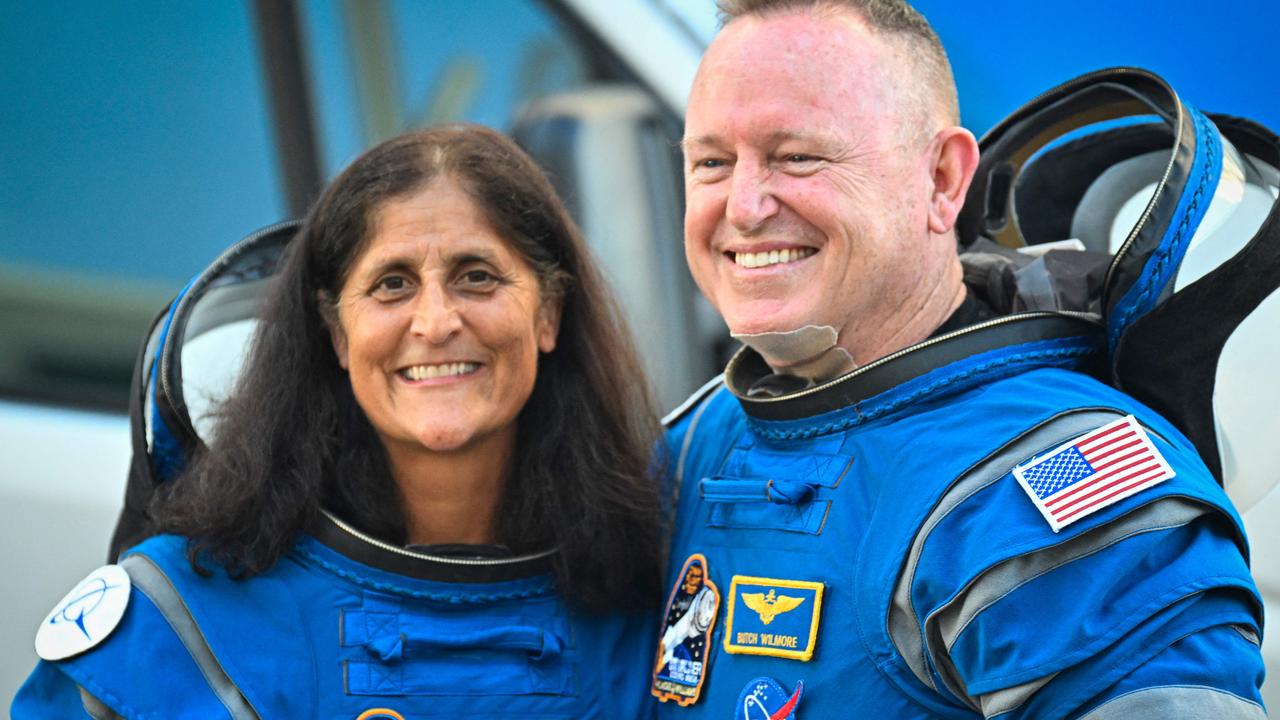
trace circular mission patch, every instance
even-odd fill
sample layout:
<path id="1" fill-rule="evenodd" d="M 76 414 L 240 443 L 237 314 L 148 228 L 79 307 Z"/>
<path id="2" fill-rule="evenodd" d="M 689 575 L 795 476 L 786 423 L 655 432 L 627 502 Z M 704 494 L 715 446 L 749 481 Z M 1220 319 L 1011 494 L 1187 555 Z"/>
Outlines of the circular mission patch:
<path id="1" fill-rule="evenodd" d="M 42 623 L 35 638 L 35 649 L 39 657 L 47 661 L 61 660 L 83 652 L 97 645 L 113 631 L 122 618 L 129 600 L 131 584 L 127 572 L 118 565 L 106 565 L 92 572 L 62 599 Z"/>

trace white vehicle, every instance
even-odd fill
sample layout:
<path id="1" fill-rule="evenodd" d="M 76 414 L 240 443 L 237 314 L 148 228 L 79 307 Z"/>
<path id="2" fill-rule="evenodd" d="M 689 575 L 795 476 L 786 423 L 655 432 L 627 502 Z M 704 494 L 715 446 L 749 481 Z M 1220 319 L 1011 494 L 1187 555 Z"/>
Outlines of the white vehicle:
<path id="1" fill-rule="evenodd" d="M 149 320 L 185 282 L 232 242 L 255 228 L 302 214 L 317 188 L 366 146 L 410 128 L 438 121 L 471 120 L 511 132 L 548 169 L 621 297 L 663 406 L 672 407 L 720 368 L 731 347 L 719 320 L 697 293 L 683 263 L 680 138 L 685 99 L 699 58 L 716 25 L 710 0 L 343 0 L 168 3 L 150 0 L 122 5 L 14 3 L 0 12 L 0 60 L 22 72 L 7 78 L 0 224 L 0 523 L 6 551 L 0 573 L 10 585 L 0 636 L 0 702 L 5 708 L 36 660 L 31 642 L 40 619 L 74 583 L 105 560 L 132 452 L 127 417 L 129 373 Z M 999 62 L 980 50 L 1001 18 L 980 18 L 986 40 L 958 31 L 967 11 L 943 0 L 916 2 L 936 24 L 956 63 L 967 122 L 981 130 L 1040 90 L 1094 66 L 1143 62 L 1143 57 L 1080 55 L 1077 66 L 1025 68 L 1010 59 L 1019 49 L 1039 57 L 1033 36 L 1003 48 Z M 1223 14 L 1223 38 L 1219 62 L 1230 62 L 1241 100 L 1203 99 L 1170 77 L 1194 102 L 1219 102 L 1222 110 L 1259 115 L 1254 87 L 1265 87 L 1267 62 L 1245 63 L 1237 54 L 1242 34 L 1273 24 Z M 1260 519 L 1280 517 L 1280 493 L 1272 491 L 1247 512 L 1257 578 L 1272 603 L 1280 601 L 1280 529 Z M 1068 5 L 1045 3 L 1046 10 L 1019 9 L 1013 24 L 1045 20 Z M 1280 642 L 1272 632 L 1264 648 L 1280 675 Z M 1277 14 L 1259 2 L 1240 9 L 1245 15 Z M 1280 707 L 1280 681 L 1271 679 L 1265 695 Z M 1133 48 L 1134 38 L 1119 27 L 1114 45 Z M 1088 1 L 1069 10 L 1087 23 Z M 1017 66 L 1020 80 L 995 88 Z"/>

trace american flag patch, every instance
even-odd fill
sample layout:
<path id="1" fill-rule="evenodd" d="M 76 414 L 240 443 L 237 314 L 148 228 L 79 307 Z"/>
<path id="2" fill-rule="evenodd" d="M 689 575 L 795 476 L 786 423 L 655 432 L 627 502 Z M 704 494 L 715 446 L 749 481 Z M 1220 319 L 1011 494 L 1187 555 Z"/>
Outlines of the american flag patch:
<path id="1" fill-rule="evenodd" d="M 1130 415 L 1099 428 L 1015 468 L 1012 472 L 1056 533 L 1068 524 L 1174 476 L 1173 471 L 1135 418 Z"/>

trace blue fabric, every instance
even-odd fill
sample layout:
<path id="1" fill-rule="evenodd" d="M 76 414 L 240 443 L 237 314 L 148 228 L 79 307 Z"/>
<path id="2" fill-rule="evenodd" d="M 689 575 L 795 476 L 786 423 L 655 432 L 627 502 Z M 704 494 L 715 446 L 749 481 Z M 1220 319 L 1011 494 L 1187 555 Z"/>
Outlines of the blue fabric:
<path id="1" fill-rule="evenodd" d="M 1207 589 L 1237 588 L 1241 597 L 1223 594 L 1222 601 L 1233 614 L 1219 620 L 1254 626 L 1248 602 L 1253 591 L 1247 568 L 1232 541 L 1207 523 L 1197 522 L 1187 526 L 1144 533 L 1028 581 L 984 610 L 960 635 L 949 653 L 966 679 L 969 693 L 983 693 L 1043 677 L 1103 653 L 1109 653 L 1128 636 L 1141 632 L 1144 623 L 1187 598 L 1200 598 Z M 1205 575 L 1205 568 L 1214 568 L 1215 575 Z"/>
<path id="2" fill-rule="evenodd" d="M 1138 279 L 1127 290 L 1108 317 L 1110 349 L 1114 351 L 1123 332 L 1140 317 L 1154 307 L 1164 290 L 1174 278 L 1192 238 L 1208 210 L 1220 179 L 1222 164 L 1222 147 L 1218 131 L 1209 119 L 1188 104 L 1187 109 L 1191 113 L 1195 130 L 1195 154 L 1187 182 L 1165 235 L 1145 263 Z"/>
<path id="3" fill-rule="evenodd" d="M 21 687 L 16 696 L 21 701 L 14 703 L 10 716 L 11 720 L 47 720 L 52 717 L 64 720 L 90 718 L 83 706 L 79 692 L 52 664 L 41 662 Z"/>
<path id="4" fill-rule="evenodd" d="M 227 711 L 211 690 L 187 650 L 148 597 L 134 588 L 121 621 L 113 633 L 90 651 L 57 663 L 41 661 L 28 683 L 16 696 L 11 712 L 13 718 L 62 718 L 53 709 L 73 697 L 75 706 L 81 706 L 77 684 L 122 716 L 129 719 L 156 718 L 190 719 L 228 717 Z M 174 703 L 173 698 L 183 698 L 181 705 Z"/>
<path id="5" fill-rule="evenodd" d="M 1165 420 L 1127 396 L 1071 369 L 1095 344 L 1069 339 L 990 351 L 933 371 L 851 406 L 811 417 L 782 421 L 748 420 L 735 397 L 721 389 L 669 428 L 666 453 L 679 476 L 670 583 L 685 557 L 700 552 L 723 597 L 710 645 L 709 676 L 699 701 L 690 707 L 660 704 L 659 718 L 726 718 L 750 681 L 766 676 L 786 688 L 805 683 L 796 717 L 974 718 L 976 696 L 1059 674 L 1012 717 L 1067 717 L 1099 702 L 1111 688 L 1156 681 L 1159 673 L 1144 673 L 1145 663 L 1174 662 L 1180 648 L 1198 647 L 1199 638 L 1229 654 L 1216 669 L 1203 667 L 1196 681 L 1257 700 L 1256 672 L 1241 681 L 1237 669 L 1262 667 L 1258 648 L 1246 642 L 1223 643 L 1217 629 L 1232 623 L 1260 632 L 1260 606 L 1248 569 L 1241 521 L 1187 440 Z M 933 688 L 918 680 L 888 633 L 890 606 L 912 542 L 953 483 L 998 449 L 1072 409 L 1109 409 L 1138 417 L 1178 476 L 1081 519 L 1055 534 L 1011 473 L 963 497 L 929 532 L 909 587 L 921 635 L 931 614 L 1004 560 L 1045 552 L 1157 503 L 1192 502 L 1206 511 L 1191 523 L 1134 534 L 1023 582 L 982 610 L 960 634 L 948 657 L 968 687 L 967 698 L 949 693 L 930 660 Z M 736 629 L 756 626 L 728 616 L 752 612 L 728 591 L 735 576 L 824 584 L 815 652 L 811 661 L 729 652 L 724 643 Z M 797 505 L 762 502 L 750 483 L 763 479 L 806 483 L 812 494 Z M 816 526 L 806 520 L 806 511 L 822 515 Z M 1012 461 L 1009 468 L 1057 444 Z"/>
<path id="6" fill-rule="evenodd" d="M 1077 718 L 1110 701 L 1135 691 L 1166 687 L 1188 687 L 1211 688 L 1259 705 L 1256 688 L 1261 685 L 1265 672 L 1261 658 L 1252 643 L 1230 624 L 1212 625 L 1213 599 L 1208 602 L 1187 601 L 1164 613 L 1182 617 L 1156 618 L 1154 637 L 1142 636 L 1126 641 L 1136 669 L 1126 672 L 1104 658 L 1092 659 L 1068 670 L 1041 689 L 1033 700 L 1017 710 L 995 716 L 1001 720 L 1020 720 L 1034 718 Z M 1177 635 L 1187 627 L 1198 627 L 1195 632 Z M 1218 600 L 1218 608 L 1226 604 Z"/>
<path id="7" fill-rule="evenodd" d="M 620 615 L 594 616 L 569 609 L 547 576 L 484 584 L 436 582 L 411 578 L 361 565 L 306 536 L 268 573 L 238 582 L 219 570 L 206 579 L 190 570 L 180 537 L 152 538 L 133 550 L 154 560 L 178 589 L 217 659 L 252 706 L 264 718 L 353 718 L 372 708 L 389 708 L 407 717 L 646 718 L 653 712 L 646 681 L 635 669 L 649 666 L 655 626 L 651 618 Z M 226 714 L 177 637 L 150 601 L 135 588 L 123 622 L 105 642 L 90 651 L 59 663 L 42 663 L 14 704 L 14 717 L 61 717 L 53 709 L 81 685 L 124 717 L 218 717 Z"/>
<path id="8" fill-rule="evenodd" d="M 169 305 L 156 346 L 155 354 L 151 362 L 147 388 L 152 400 L 150 417 L 151 437 L 152 445 L 150 454 L 157 479 L 161 482 L 167 482 L 178 476 L 185 466 L 186 458 L 178 439 L 159 411 L 162 402 L 159 375 L 162 357 L 167 344 L 169 331 L 179 305 L 199 277 L 198 275 L 190 279 Z"/>

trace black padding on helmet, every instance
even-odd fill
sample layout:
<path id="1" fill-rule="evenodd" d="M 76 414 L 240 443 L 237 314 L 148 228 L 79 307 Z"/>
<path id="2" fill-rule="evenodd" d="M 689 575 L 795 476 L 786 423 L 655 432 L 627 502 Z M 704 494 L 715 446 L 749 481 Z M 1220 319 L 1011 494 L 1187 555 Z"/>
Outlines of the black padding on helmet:
<path id="1" fill-rule="evenodd" d="M 1240 252 L 1191 284 L 1168 297 L 1127 329 L 1115 351 L 1113 364 L 1116 385 L 1170 419 L 1193 443 L 1220 483 L 1224 478 L 1214 421 L 1213 400 L 1218 362 L 1226 343 L 1244 319 L 1280 286 L 1280 203 L 1276 203 L 1254 237 Z M 1280 137 L 1255 122 L 1224 116 L 1212 116 L 1225 137 L 1241 151 L 1280 168 Z"/>
<path id="2" fill-rule="evenodd" d="M 183 391 L 182 354 L 183 342 L 228 322 L 256 315 L 258 306 L 278 268 L 283 251 L 302 225 L 299 221 L 290 221 L 265 227 L 232 245 L 185 287 L 154 319 L 135 364 L 130 397 L 130 416 L 132 452 L 124 505 L 111 539 L 110 560 L 152 533 L 147 510 L 158 485 L 176 480 L 190 455 L 203 445 L 193 423 Z"/>

